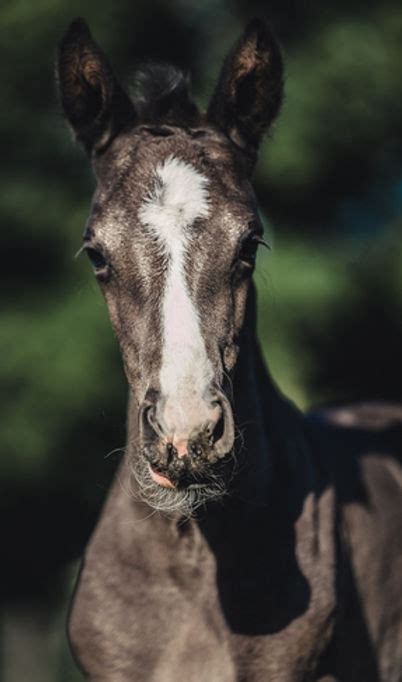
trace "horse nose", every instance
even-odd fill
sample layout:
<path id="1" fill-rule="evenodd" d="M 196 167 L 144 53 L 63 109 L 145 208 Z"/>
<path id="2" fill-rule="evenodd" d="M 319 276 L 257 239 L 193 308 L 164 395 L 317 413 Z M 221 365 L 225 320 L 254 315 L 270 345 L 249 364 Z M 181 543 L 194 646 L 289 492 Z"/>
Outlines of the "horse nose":
<path id="1" fill-rule="evenodd" d="M 223 457 L 233 449 L 234 441 L 234 422 L 232 409 L 229 401 L 223 392 L 219 392 L 215 401 L 220 406 L 220 414 L 213 427 L 212 434 L 211 434 L 215 452 L 219 458 Z"/>
<path id="2" fill-rule="evenodd" d="M 142 428 L 142 433 L 146 440 L 150 440 L 156 436 L 162 438 L 164 434 L 163 428 L 159 421 L 157 417 L 157 404 L 146 401 L 140 409 L 140 421 Z"/>
<path id="3" fill-rule="evenodd" d="M 179 458 L 183 457 L 188 454 L 195 457 L 198 457 L 204 454 L 207 447 L 211 448 L 221 441 L 225 432 L 225 423 L 224 412 L 218 399 L 210 400 L 208 405 L 210 417 L 209 421 L 192 430 L 191 433 L 183 437 L 175 437 L 175 434 L 170 440 Z"/>
<path id="4" fill-rule="evenodd" d="M 211 402 L 211 406 L 214 412 L 213 411 L 214 416 L 207 425 L 206 431 L 210 438 L 210 442 L 214 445 L 220 441 L 223 436 L 225 429 L 225 414 L 222 406 L 222 402 L 220 397 L 215 397 Z"/>
<path id="5" fill-rule="evenodd" d="M 188 455 L 195 458 L 206 457 L 210 450 L 211 459 L 222 458 L 232 450 L 234 441 L 234 431 L 233 416 L 230 404 L 225 395 L 221 392 L 205 401 L 203 411 L 203 418 L 194 421 L 194 414 L 185 429 L 182 423 L 180 429 L 173 423 L 168 427 L 164 418 L 163 410 L 164 402 L 159 396 L 151 401 L 147 400 L 142 406 L 140 415 L 143 437 L 148 442 L 157 440 L 165 445 L 170 456 L 174 454 L 180 459 Z M 204 419 L 208 414 L 208 420 Z"/>
<path id="6" fill-rule="evenodd" d="M 198 437 L 203 433 L 211 446 L 222 438 L 224 430 L 224 421 L 223 412 L 219 400 L 215 399 L 210 401 L 207 407 L 210 420 L 205 424 L 199 424 L 195 429 L 193 424 L 186 429 L 177 430 L 173 425 L 168 429 L 163 419 L 163 410 L 160 403 L 147 401 L 141 408 L 141 418 L 143 434 L 147 440 L 158 438 L 168 445 L 173 446 L 179 458 L 191 453 L 197 454 L 200 448 L 195 444 Z M 158 414 L 161 414 L 161 419 L 158 418 Z"/>

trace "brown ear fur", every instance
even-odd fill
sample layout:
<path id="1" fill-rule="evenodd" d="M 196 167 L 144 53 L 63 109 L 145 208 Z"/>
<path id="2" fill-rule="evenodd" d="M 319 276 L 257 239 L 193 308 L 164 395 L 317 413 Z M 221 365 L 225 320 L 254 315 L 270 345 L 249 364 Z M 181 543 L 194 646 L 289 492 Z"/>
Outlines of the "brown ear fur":
<path id="1" fill-rule="evenodd" d="M 135 122 L 135 112 L 131 100 L 118 83 L 106 58 L 92 37 L 86 22 L 82 19 L 76 19 L 69 26 L 59 46 L 56 67 L 56 74 L 64 112 L 78 139 L 89 152 L 94 148 L 98 151 L 104 148 L 119 131 L 123 127 L 129 122 Z"/>
<path id="2" fill-rule="evenodd" d="M 239 40 L 225 59 L 218 82 L 208 109 L 208 119 L 222 129 L 240 147 L 256 151 L 262 136 L 278 114 L 282 100 L 283 90 L 283 69 L 280 49 L 264 21 L 255 19 L 247 27 Z"/>

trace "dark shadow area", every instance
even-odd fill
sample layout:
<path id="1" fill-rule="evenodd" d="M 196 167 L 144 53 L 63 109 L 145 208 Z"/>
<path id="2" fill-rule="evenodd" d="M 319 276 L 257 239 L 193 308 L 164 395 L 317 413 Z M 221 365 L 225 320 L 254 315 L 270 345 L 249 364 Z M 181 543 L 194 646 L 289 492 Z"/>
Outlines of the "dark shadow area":
<path id="1" fill-rule="evenodd" d="M 216 557 L 217 567 L 217 580 L 222 610 L 230 629 L 237 634 L 250 636 L 272 634 L 280 631 L 307 610 L 310 598 L 310 587 L 299 567 L 295 554 L 294 518 L 289 512 L 294 510 L 295 499 L 289 504 L 288 493 L 278 485 L 279 495 L 274 495 L 268 506 L 257 510 L 252 506 L 247 515 L 243 506 L 228 502 L 224 509 L 209 509 L 211 521 L 201 520 L 200 527 Z"/>
<path id="2" fill-rule="evenodd" d="M 377 555 L 388 551 L 386 535 L 391 529 L 384 527 L 384 546 L 370 545 L 371 538 L 362 525 L 350 535 L 344 528 L 345 514 L 355 514 L 349 508 L 362 508 L 376 516 L 372 491 L 376 486 L 383 498 L 382 503 L 392 516 L 402 499 L 402 490 L 397 498 L 392 477 L 386 471 L 377 482 L 369 461 L 374 454 L 379 462 L 394 458 L 400 462 L 402 458 L 402 413 L 386 407 L 374 406 L 361 413 L 343 407 L 342 418 L 347 414 L 357 424 L 344 427 L 330 423 L 328 414 L 313 413 L 299 431 L 293 431 L 295 424 L 288 410 L 274 414 L 271 426 L 274 444 L 284 443 L 287 433 L 294 433 L 292 448 L 278 448 L 265 506 L 244 506 L 234 498 L 200 516 L 199 525 L 216 557 L 218 587 L 223 614 L 232 631 L 241 635 L 262 635 L 278 633 L 307 612 L 311 603 L 311 586 L 299 566 L 295 529 L 309 495 L 313 492 L 316 503 L 331 487 L 335 492 L 338 521 L 334 523 L 332 535 L 325 538 L 326 545 L 334 550 L 337 564 L 332 566 L 336 591 L 336 606 L 334 614 L 335 639 L 324 653 L 320 669 L 321 674 L 334 674 L 339 679 L 376 681 L 380 679 L 374 645 L 361 599 L 362 585 L 357 585 L 350 553 L 359 545 L 368 547 L 374 572 Z M 305 527 L 305 533 L 319 533 L 325 512 L 322 508 L 310 526 Z M 313 564 L 323 559 L 312 551 L 308 560 Z M 326 568 L 323 564 L 322 590 L 326 590 Z M 300 535 L 297 542 L 312 542 L 312 538 Z M 311 618 L 323 615 L 313 610 Z M 375 616 L 381 622 L 382 612 Z"/>

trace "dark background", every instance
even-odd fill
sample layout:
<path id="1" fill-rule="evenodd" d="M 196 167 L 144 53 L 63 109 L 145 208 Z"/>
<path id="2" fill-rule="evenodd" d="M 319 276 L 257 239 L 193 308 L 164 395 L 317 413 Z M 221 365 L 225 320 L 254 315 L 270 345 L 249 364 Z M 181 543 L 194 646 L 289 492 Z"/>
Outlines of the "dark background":
<path id="1" fill-rule="evenodd" d="M 2 150 L 0 206 L 2 259 L 1 408 L 0 512 L 3 525 L 1 569 L 0 676 L 7 682 L 67 682 L 81 679 L 70 659 L 64 636 L 65 611 L 77 565 L 115 467 L 124 443 L 126 389 L 119 356 L 103 303 L 85 259 L 73 259 L 79 247 L 93 184 L 84 154 L 73 144 L 60 113 L 53 81 L 53 51 L 70 19 L 82 14 L 126 83 L 136 62 L 146 56 L 169 60 L 192 71 L 194 94 L 205 107 L 224 54 L 250 17 L 266 16 L 282 45 L 286 60 L 286 98 L 281 118 L 262 150 L 256 174 L 256 187 L 273 252 L 260 255 L 256 280 L 259 291 L 259 334 L 273 374 L 283 391 L 302 408 L 334 400 L 347 401 L 361 398 L 402 399 L 401 341 L 402 337 L 402 7 L 400 2 L 344 1 L 311 2 L 234 0 L 96 1 L 12 0 L 1 4 L 1 96 L 0 122 Z"/>

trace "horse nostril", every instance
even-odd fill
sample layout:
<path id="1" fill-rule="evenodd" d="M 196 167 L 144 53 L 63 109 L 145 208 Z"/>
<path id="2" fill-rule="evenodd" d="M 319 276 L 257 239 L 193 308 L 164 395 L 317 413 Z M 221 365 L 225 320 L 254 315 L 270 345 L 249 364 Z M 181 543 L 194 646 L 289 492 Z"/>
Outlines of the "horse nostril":
<path id="1" fill-rule="evenodd" d="M 220 408 L 220 415 L 213 428 L 211 436 L 211 440 L 214 446 L 214 449 L 218 457 L 221 458 L 228 454 L 232 450 L 234 442 L 234 423 L 232 410 L 229 401 L 223 392 L 219 392 L 219 396 L 214 400 L 213 405 Z"/>
<path id="2" fill-rule="evenodd" d="M 225 426 L 224 414 L 222 410 L 221 413 L 218 419 L 213 428 L 212 434 L 211 435 L 211 439 L 213 443 L 217 442 L 223 437 Z"/>
<path id="3" fill-rule="evenodd" d="M 153 406 L 148 407 L 146 411 L 146 419 L 148 424 L 154 432 L 156 434 L 160 436 L 162 435 L 162 429 L 160 424 L 156 416 L 156 411 L 155 406 L 151 405 Z"/>
<path id="4" fill-rule="evenodd" d="M 143 437 L 146 442 L 153 440 L 156 436 L 160 437 L 162 433 L 162 429 L 159 423 L 157 416 L 157 411 L 155 405 L 143 404 L 143 405 L 140 411 L 140 425 L 142 432 Z"/>

